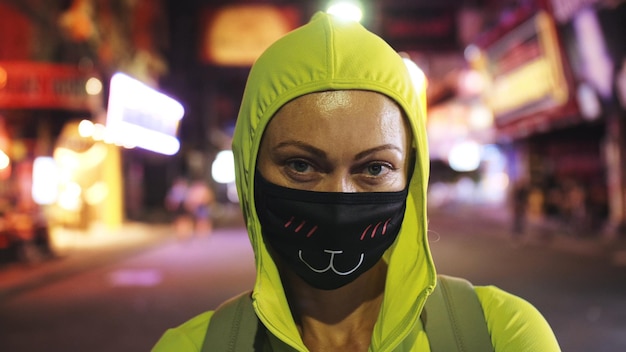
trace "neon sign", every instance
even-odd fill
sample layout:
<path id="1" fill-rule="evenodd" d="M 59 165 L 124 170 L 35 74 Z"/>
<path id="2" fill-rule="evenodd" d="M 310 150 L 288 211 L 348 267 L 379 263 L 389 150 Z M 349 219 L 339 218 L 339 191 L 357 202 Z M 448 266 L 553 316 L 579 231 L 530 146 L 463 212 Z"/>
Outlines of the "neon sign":
<path id="1" fill-rule="evenodd" d="M 107 115 L 106 127 L 114 143 L 121 145 L 131 145 L 166 155 L 174 155 L 180 148 L 180 143 L 176 136 L 179 123 L 184 114 L 184 107 L 175 100 L 122 73 L 116 73 L 112 78 L 110 84 L 110 92 Z"/>

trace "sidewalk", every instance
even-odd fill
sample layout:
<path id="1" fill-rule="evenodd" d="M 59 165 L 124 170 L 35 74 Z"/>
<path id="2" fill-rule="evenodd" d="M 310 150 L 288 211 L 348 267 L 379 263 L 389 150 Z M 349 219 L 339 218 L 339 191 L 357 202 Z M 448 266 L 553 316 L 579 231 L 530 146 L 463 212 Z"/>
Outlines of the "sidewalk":
<path id="1" fill-rule="evenodd" d="M 93 226 L 85 231 L 62 229 L 51 229 L 51 236 L 56 257 L 48 259 L 43 259 L 39 262 L 30 264 L 22 263 L 13 263 L 0 266 L 0 302 L 14 295 L 55 281 L 110 262 L 121 259 L 152 247 L 161 243 L 175 239 L 168 224 L 151 224 L 135 222 L 127 222 L 112 230 L 101 226 Z"/>
<path id="2" fill-rule="evenodd" d="M 162 222 L 168 215 L 157 212 L 147 215 L 143 221 L 129 221 L 116 228 L 112 229 L 101 225 L 92 225 L 87 231 L 63 229 L 51 229 L 51 236 L 56 257 L 31 264 L 15 263 L 0 266 L 0 303 L 10 297 L 26 291 L 87 270 L 123 259 L 162 244 L 179 240 L 175 235 L 173 224 Z M 215 228 L 243 227 L 243 218 L 237 205 L 221 206 L 214 221 Z"/>
<path id="3" fill-rule="evenodd" d="M 520 245 L 539 246 L 548 246 L 556 250 L 584 256 L 593 256 L 604 257 L 611 261 L 614 266 L 626 266 L 626 238 L 602 233 L 594 233 L 573 235 L 565 230 L 562 226 L 549 221 L 527 224 L 526 231 L 516 243 Z M 452 221 L 465 221 L 477 225 L 482 231 L 481 235 L 502 237 L 515 243 L 511 231 L 511 219 L 507 208 L 500 205 L 470 204 L 460 204 L 456 203 L 429 209 L 429 217 L 440 219 L 446 218 Z"/>

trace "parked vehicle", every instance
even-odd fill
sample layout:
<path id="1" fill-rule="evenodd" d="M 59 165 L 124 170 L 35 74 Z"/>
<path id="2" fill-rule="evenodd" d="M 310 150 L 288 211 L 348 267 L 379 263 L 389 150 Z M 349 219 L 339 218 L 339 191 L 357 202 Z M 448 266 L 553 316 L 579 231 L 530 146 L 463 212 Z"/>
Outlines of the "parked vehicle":
<path id="1" fill-rule="evenodd" d="M 0 264 L 16 262 L 33 263 L 51 257 L 53 253 L 50 242 L 49 228 L 47 222 L 43 216 L 35 212 L 28 212 L 12 210 L 0 212 Z"/>

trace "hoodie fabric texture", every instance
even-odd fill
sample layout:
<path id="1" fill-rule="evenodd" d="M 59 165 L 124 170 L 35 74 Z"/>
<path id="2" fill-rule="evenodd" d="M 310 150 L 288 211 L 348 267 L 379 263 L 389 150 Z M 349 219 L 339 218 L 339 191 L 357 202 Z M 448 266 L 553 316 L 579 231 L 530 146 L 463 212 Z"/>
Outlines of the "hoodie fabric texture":
<path id="1" fill-rule="evenodd" d="M 263 349 L 278 351 L 287 350 L 308 351 L 301 339 L 291 313 L 277 268 L 264 242 L 255 207 L 254 192 L 254 176 L 261 137 L 271 117 L 286 103 L 308 93 L 332 90 L 366 90 L 384 94 L 396 102 L 403 110 L 409 120 L 416 154 L 403 223 L 395 242 L 382 257 L 389 264 L 383 304 L 372 335 L 370 351 L 429 351 L 430 347 L 419 317 L 425 302 L 436 284 L 436 274 L 427 239 L 427 218 L 426 195 L 429 159 L 426 131 L 426 109 L 425 92 L 416 90 L 400 55 L 381 39 L 354 22 L 345 22 L 324 13 L 317 13 L 309 23 L 291 32 L 269 47 L 252 67 L 245 90 L 233 139 L 239 197 L 249 236 L 255 254 L 256 280 L 252 294 L 254 310 L 268 332 L 268 345 Z M 560 351 L 550 327 L 538 311 L 528 302 L 489 285 L 475 289 L 484 310 L 495 351 Z M 152 351 L 200 351 L 213 312 L 209 310 L 178 327 L 168 330 Z"/>

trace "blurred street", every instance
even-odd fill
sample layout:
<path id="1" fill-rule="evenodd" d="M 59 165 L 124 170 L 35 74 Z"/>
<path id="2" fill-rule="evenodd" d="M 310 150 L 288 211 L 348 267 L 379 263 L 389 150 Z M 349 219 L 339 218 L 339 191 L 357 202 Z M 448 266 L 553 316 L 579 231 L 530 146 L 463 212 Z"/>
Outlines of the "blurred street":
<path id="1" fill-rule="evenodd" d="M 0 0 L 0 352 L 149 351 L 166 329 L 175 326 L 241 292 L 252 288 L 255 275 L 254 260 L 237 201 L 232 143 L 250 72 L 264 50 L 279 38 L 307 23 L 316 13 L 326 12 L 355 21 L 385 41 L 401 56 L 415 84 L 430 162 L 428 202 L 430 209 L 429 239 L 439 273 L 464 277 L 478 285 L 494 284 L 535 304 L 551 324 L 564 351 L 626 351 L 626 39 L 626 1 L 506 0 L 463 0 L 429 1 L 383 0 L 351 1 L 336 8 L 341 1 L 250 0 L 78 0 L 50 1 Z M 343 64 L 327 66 L 340 71 Z"/>
<path id="2" fill-rule="evenodd" d="M 202 311 L 211 309 L 230 296 L 251 288 L 254 278 L 254 265 L 252 253 L 245 231 L 239 227 L 221 227 L 209 236 L 180 241 L 173 237 L 167 225 L 134 225 L 126 228 L 125 244 L 73 251 L 58 259 L 29 266 L 13 266 L 0 269 L 0 351 L 20 352 L 25 351 L 148 351 L 165 329 L 179 324 Z M 430 241 L 439 272 L 468 278 L 475 284 L 493 284 L 527 299 L 540 309 L 554 329 L 564 351 L 626 351 L 626 267 L 621 265 L 622 249 L 617 242 L 607 243 L 600 240 L 566 238 L 556 233 L 551 239 L 535 236 L 519 242 L 510 241 L 507 219 L 497 215 L 497 210 L 451 207 L 431 212 Z"/>

